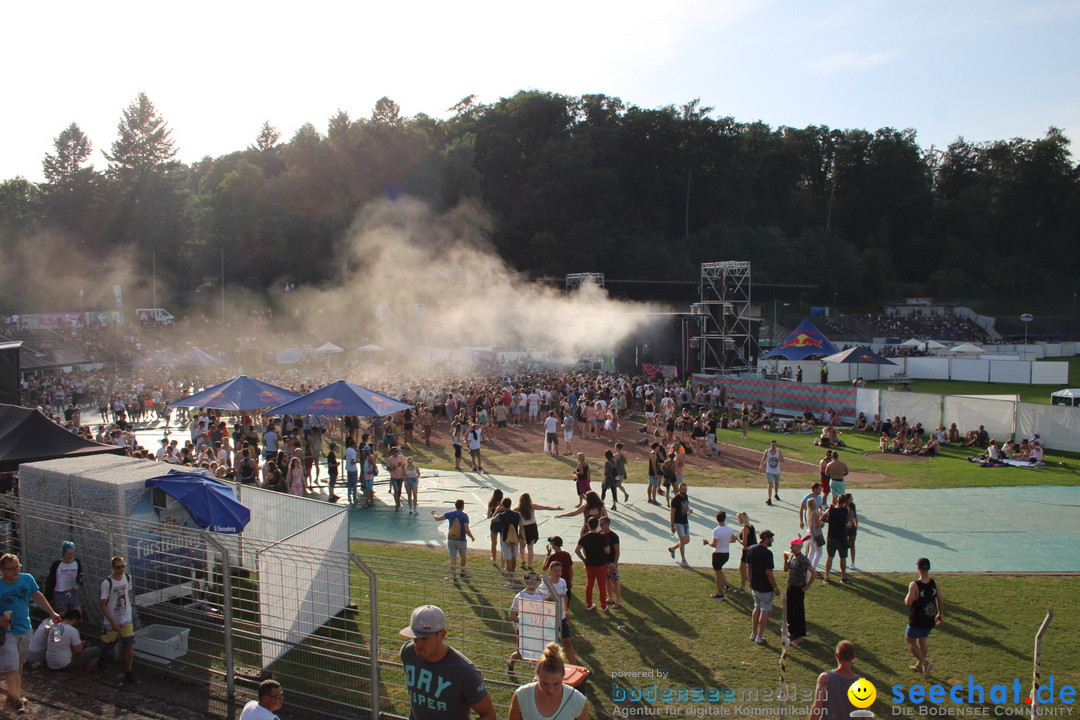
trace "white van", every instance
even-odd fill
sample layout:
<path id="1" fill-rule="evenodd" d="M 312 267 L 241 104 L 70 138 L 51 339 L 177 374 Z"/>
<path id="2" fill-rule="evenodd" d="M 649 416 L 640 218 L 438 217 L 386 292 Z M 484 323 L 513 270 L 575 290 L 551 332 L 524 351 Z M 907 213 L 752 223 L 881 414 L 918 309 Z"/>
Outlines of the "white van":
<path id="1" fill-rule="evenodd" d="M 170 323 L 175 319 L 173 315 L 163 308 L 144 308 L 135 310 L 135 320 L 141 324 L 158 323 Z"/>

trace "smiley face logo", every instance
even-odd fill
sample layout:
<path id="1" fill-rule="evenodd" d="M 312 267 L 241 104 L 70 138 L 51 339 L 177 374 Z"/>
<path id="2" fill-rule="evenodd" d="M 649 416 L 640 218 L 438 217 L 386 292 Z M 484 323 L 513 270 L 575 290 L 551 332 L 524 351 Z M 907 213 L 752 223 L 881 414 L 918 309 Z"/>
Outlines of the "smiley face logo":
<path id="1" fill-rule="evenodd" d="M 860 709 L 864 709 L 872 705 L 876 698 L 876 689 L 874 685 L 864 678 L 860 678 L 849 686 L 847 694 L 849 700 L 853 706 Z"/>

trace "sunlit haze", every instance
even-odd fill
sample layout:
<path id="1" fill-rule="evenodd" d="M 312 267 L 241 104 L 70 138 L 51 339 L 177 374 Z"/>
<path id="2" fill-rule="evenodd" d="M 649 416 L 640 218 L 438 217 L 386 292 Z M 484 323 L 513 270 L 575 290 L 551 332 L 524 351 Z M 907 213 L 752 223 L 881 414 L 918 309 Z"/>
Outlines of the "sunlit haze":
<path id="1" fill-rule="evenodd" d="M 960 135 L 972 141 L 1041 137 L 1052 124 L 1075 140 L 1080 129 L 1079 1 L 1073 0 L 918 2 L 829 2 L 713 0 L 554 2 L 535 6 L 486 1 L 450 3 L 195 2 L 177 5 L 146 3 L 15 3 L 5 8 L 6 112 L 0 114 L 0 180 L 20 175 L 41 181 L 41 161 L 59 132 L 76 121 L 94 144 L 93 164 L 101 170 L 123 109 L 145 91 L 172 130 L 182 160 L 189 162 L 246 148 L 267 120 L 287 139 L 306 121 L 324 132 L 329 118 L 341 108 L 355 118 L 367 117 L 380 96 L 395 100 L 405 115 L 449 116 L 448 109 L 469 94 L 486 104 L 527 88 L 572 95 L 603 93 L 642 107 L 679 106 L 697 97 L 718 116 L 790 126 L 825 125 L 836 128 L 915 128 L 920 145 L 943 147 Z"/>

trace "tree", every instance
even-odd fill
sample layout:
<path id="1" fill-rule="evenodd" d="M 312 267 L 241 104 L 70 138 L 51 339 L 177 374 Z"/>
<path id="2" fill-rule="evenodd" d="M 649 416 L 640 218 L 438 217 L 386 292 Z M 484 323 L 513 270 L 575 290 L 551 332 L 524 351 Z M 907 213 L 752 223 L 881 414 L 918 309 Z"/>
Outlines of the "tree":
<path id="1" fill-rule="evenodd" d="M 277 148 L 281 137 L 280 132 L 273 126 L 269 122 L 265 120 L 256 138 L 255 144 L 252 149 L 262 153 L 269 152 Z"/>
<path id="2" fill-rule="evenodd" d="M 387 125 L 396 127 L 402 125 L 403 120 L 400 116 L 400 106 L 389 98 L 384 96 L 376 102 L 371 118 L 373 123 Z"/>
<path id="3" fill-rule="evenodd" d="M 46 154 L 42 164 L 46 181 L 51 186 L 62 188 L 69 188 L 85 179 L 85 170 L 92 170 L 92 166 L 84 169 L 82 165 L 91 156 L 92 146 L 89 140 L 76 123 L 73 122 L 54 139 L 55 155 Z"/>
<path id="4" fill-rule="evenodd" d="M 42 164 L 47 183 L 41 188 L 46 218 L 52 225 L 71 233 L 73 238 L 85 243 L 98 235 L 100 218 L 97 210 L 99 202 L 98 178 L 92 166 L 82 167 L 92 152 L 92 144 L 76 123 L 72 123 L 54 139 L 55 154 L 46 154 Z"/>
<path id="5" fill-rule="evenodd" d="M 111 164 L 110 173 L 119 176 L 149 169 L 171 169 L 176 166 L 175 158 L 177 151 L 167 124 L 159 115 L 156 109 L 145 93 L 139 93 L 138 97 L 124 110 L 122 118 L 118 125 L 118 139 L 112 143 L 112 154 L 104 154 Z"/>

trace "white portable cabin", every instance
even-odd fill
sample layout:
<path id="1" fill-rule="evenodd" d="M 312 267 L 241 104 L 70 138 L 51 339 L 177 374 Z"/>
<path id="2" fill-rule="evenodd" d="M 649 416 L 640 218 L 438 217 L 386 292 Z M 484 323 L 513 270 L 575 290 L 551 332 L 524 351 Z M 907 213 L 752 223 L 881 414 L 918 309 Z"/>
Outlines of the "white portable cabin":
<path id="1" fill-rule="evenodd" d="M 178 502 L 159 490 L 144 485 L 147 479 L 167 474 L 174 466 L 160 462 L 108 455 L 29 463 L 20 467 L 20 500 L 55 506 L 55 511 L 24 513 L 20 520 L 24 564 L 40 577 L 60 555 L 60 543 L 66 539 L 75 542 L 88 581 L 95 589 L 109 572 L 108 560 L 114 553 L 126 557 L 135 587 L 134 604 L 142 608 L 198 593 L 212 568 L 213 548 Z M 251 510 L 251 520 L 242 534 L 212 534 L 212 540 L 228 548 L 232 566 L 253 570 L 259 586 L 263 662 L 265 666 L 350 604 L 348 555 L 349 521 L 347 509 L 329 503 L 236 484 L 237 498 Z M 102 514 L 100 527 L 87 527 L 85 512 Z M 305 550 L 302 560 L 288 549 L 300 547 Z M 85 514 L 80 522 L 72 521 L 76 511 Z"/>

